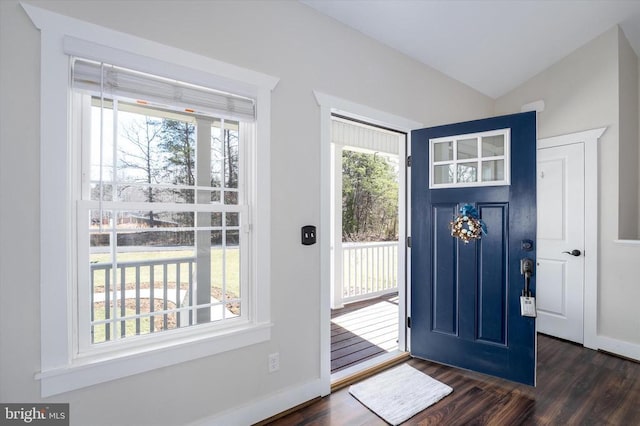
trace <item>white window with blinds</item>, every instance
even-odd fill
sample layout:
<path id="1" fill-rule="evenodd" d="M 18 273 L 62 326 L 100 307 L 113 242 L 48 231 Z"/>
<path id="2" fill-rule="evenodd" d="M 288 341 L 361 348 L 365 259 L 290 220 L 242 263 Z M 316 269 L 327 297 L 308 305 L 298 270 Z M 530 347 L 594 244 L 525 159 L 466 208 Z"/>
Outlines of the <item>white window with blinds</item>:
<path id="1" fill-rule="evenodd" d="M 41 65 L 41 233 L 40 252 L 41 370 L 35 376 L 41 383 L 41 395 L 45 397 L 270 340 L 270 96 L 277 78 L 25 5 L 29 17 L 42 32 Z"/>
<path id="2" fill-rule="evenodd" d="M 73 144 L 80 152 L 80 185 L 77 197 L 79 327 L 78 332 L 79 351 L 83 352 L 127 340 L 198 326 L 222 326 L 245 321 L 249 310 L 247 260 L 250 256 L 247 244 L 249 209 L 246 187 L 246 156 L 254 130 L 254 100 L 103 63 L 74 58 L 72 64 L 72 107 L 76 138 Z"/>

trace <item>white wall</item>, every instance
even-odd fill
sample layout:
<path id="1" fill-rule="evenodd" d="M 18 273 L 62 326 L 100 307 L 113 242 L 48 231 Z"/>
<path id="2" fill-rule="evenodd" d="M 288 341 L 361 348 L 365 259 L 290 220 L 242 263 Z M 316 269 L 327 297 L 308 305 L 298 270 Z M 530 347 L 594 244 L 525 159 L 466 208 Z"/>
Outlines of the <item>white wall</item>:
<path id="1" fill-rule="evenodd" d="M 437 72 L 379 44 L 295 1 L 155 1 L 30 1 L 57 12 L 279 77 L 280 81 L 272 96 L 272 307 L 274 326 L 271 342 L 59 395 L 47 401 L 71 402 L 72 424 L 156 424 L 180 424 L 229 410 L 319 378 L 319 329 L 320 265 L 318 245 L 305 248 L 299 242 L 299 226 L 320 223 L 319 109 L 311 91 L 317 90 L 416 121 L 433 124 L 479 118 L 493 113 L 493 101 Z M 40 365 L 39 228 L 39 34 L 16 0 L 1 0 L 0 11 L 0 231 L 0 402 L 39 402 L 39 383 L 33 378 Z M 281 370 L 274 374 L 267 373 L 267 354 L 280 351 Z"/>
<path id="2" fill-rule="evenodd" d="M 545 100 L 545 109 L 539 116 L 539 138 L 547 137 L 607 126 L 607 130 L 600 140 L 599 161 L 599 264 L 598 331 L 604 349 L 640 357 L 640 318 L 635 301 L 640 298 L 640 288 L 637 277 L 637 265 L 640 258 L 640 245 L 615 243 L 618 238 L 620 158 L 621 136 L 620 119 L 626 120 L 626 113 L 621 114 L 619 92 L 627 83 L 620 84 L 619 75 L 620 63 L 619 52 L 620 38 L 625 35 L 616 27 L 603 34 L 536 76 L 515 90 L 496 101 L 496 114 L 518 112 L 523 104 L 540 99 Z M 639 167 L 637 163 L 625 167 Z"/>
<path id="3" fill-rule="evenodd" d="M 619 200 L 619 238 L 624 239 L 637 239 L 640 221 L 638 212 L 639 164 L 638 160 L 639 150 L 638 118 L 639 114 L 638 103 L 638 58 L 632 47 L 622 31 L 619 31 L 619 116 L 620 134 L 619 170 L 620 195 Z"/>
<path id="4" fill-rule="evenodd" d="M 639 145 L 640 145 L 640 71 L 638 73 L 638 89 L 637 93 L 638 99 L 638 112 L 639 114 L 637 119 L 639 124 L 638 135 L 638 141 Z M 638 185 L 638 214 L 640 218 L 640 183 Z M 637 222 L 637 235 L 640 240 L 640 219 Z M 640 146 L 639 146 L 638 150 L 638 155 L 637 162 L 640 166 Z M 639 56 L 636 66 L 639 71 L 640 69 L 640 58 Z M 638 177 L 640 182 L 640 170 L 638 171 L 639 175 Z"/>

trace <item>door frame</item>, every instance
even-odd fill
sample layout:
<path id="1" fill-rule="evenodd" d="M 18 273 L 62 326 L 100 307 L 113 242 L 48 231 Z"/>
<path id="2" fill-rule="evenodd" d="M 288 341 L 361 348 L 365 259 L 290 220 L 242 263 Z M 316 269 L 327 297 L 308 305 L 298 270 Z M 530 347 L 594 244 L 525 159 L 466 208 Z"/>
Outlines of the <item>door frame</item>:
<path id="1" fill-rule="evenodd" d="M 410 131 L 425 126 L 421 123 L 317 91 L 313 91 L 320 110 L 320 220 L 317 234 L 320 252 L 320 348 L 320 377 L 322 397 L 331 393 L 331 370 L 330 349 L 331 343 L 330 320 L 330 287 L 332 266 L 331 241 L 332 229 L 331 206 L 331 178 L 332 174 L 331 161 L 331 117 L 332 113 L 407 133 L 407 151 L 410 151 Z M 410 277 L 405 268 L 406 285 L 401 285 L 399 276 L 399 291 L 404 293 L 400 299 L 406 302 L 399 305 L 400 324 L 405 324 L 405 332 L 410 290 Z M 408 196 L 405 203 L 399 203 L 399 216 L 407 218 L 406 226 L 399 227 L 399 241 L 405 241 L 410 224 L 407 213 L 410 208 Z M 404 254 L 398 253 L 398 264 L 409 267 L 405 249 Z M 405 178 L 405 193 L 410 194 L 410 183 L 406 172 L 403 177 L 401 172 L 401 180 Z M 404 338 L 406 332 L 399 335 L 399 347 L 408 345 Z M 400 157 L 406 157 L 411 152 L 401 152 Z"/>
<path id="2" fill-rule="evenodd" d="M 580 143 L 584 143 L 585 197 L 585 207 L 584 211 L 585 225 L 585 242 L 584 253 L 585 257 L 584 282 L 584 308 L 583 313 L 584 347 L 597 350 L 599 346 L 597 333 L 598 315 L 598 261 L 599 257 L 598 248 L 598 141 L 607 128 L 605 127 L 590 130 L 551 137 L 538 139 L 536 149 L 555 147 L 564 145 Z"/>

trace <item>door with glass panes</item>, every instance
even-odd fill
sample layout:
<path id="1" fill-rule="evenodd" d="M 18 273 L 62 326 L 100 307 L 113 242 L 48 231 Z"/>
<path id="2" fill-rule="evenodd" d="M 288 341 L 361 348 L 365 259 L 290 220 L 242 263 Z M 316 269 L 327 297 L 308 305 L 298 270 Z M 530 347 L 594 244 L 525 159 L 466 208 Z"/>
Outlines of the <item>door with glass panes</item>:
<path id="1" fill-rule="evenodd" d="M 484 119 L 417 130 L 412 132 L 411 161 L 411 353 L 417 357 L 488 374 L 531 385 L 535 385 L 535 318 L 521 315 L 521 296 L 526 284 L 520 268 L 522 258 L 535 261 L 536 215 L 536 118 L 533 112 Z M 535 270 L 528 284 L 531 294 L 535 294 Z"/>

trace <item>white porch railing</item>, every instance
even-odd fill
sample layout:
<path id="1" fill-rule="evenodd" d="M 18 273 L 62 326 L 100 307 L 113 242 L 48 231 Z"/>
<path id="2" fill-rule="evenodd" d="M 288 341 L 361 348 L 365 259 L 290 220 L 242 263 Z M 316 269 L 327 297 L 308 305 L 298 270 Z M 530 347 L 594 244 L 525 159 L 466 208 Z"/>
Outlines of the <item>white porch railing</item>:
<path id="1" fill-rule="evenodd" d="M 348 303 L 371 298 L 398 291 L 398 243 L 394 241 L 386 242 L 342 243 L 342 280 L 341 303 L 336 304 Z"/>
<path id="2" fill-rule="evenodd" d="M 117 266 L 118 286 L 114 289 L 112 263 L 91 263 L 91 303 L 92 343 L 112 340 L 117 331 L 122 339 L 130 334 L 135 335 L 145 334 L 195 324 L 192 310 L 193 302 L 192 298 L 187 296 L 193 294 L 195 257 L 144 260 L 119 262 Z M 155 329 L 155 318 L 162 318 L 159 330 Z M 148 300 L 148 307 L 141 309 L 142 300 Z M 127 309 L 127 301 L 132 301 L 131 311 Z M 156 312 L 156 301 L 160 304 L 161 310 Z M 114 306 L 119 313 L 115 319 Z M 96 304 L 102 304 L 102 308 L 98 309 Z M 101 290 L 95 290 L 98 285 Z M 99 327 L 101 332 L 97 333 Z"/>

